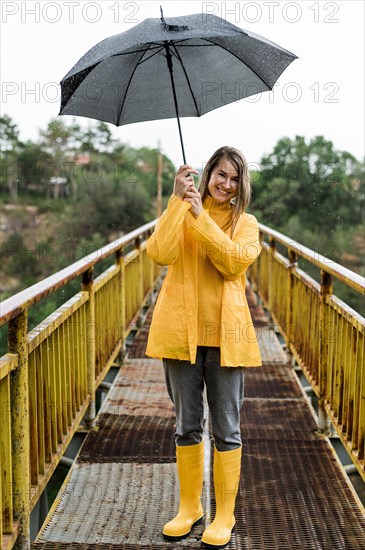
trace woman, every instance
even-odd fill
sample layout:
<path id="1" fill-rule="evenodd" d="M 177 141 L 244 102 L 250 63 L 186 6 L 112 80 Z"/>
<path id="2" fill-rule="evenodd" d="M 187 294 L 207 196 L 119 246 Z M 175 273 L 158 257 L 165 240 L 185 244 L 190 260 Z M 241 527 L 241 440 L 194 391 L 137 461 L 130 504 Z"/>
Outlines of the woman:
<path id="1" fill-rule="evenodd" d="M 170 540 L 180 540 L 188 535 L 193 525 L 201 520 L 203 512 L 200 500 L 202 489 L 204 464 L 203 431 L 203 391 L 205 383 L 214 439 L 214 481 L 216 504 L 216 517 L 203 533 L 202 542 L 209 548 L 222 548 L 229 543 L 235 522 L 234 509 L 240 476 L 241 456 L 240 413 L 243 400 L 243 368 L 261 365 L 260 354 L 245 295 L 245 271 L 261 252 L 257 220 L 244 212 L 250 200 L 250 182 L 246 160 L 240 150 L 225 146 L 216 151 L 205 166 L 199 190 L 194 187 L 193 174 L 199 173 L 188 165 L 181 166 L 176 175 L 173 193 L 147 244 L 147 253 L 158 264 L 170 266 L 156 304 L 150 330 L 146 354 L 163 359 L 167 389 L 175 407 L 176 417 L 176 432 L 175 436 L 178 474 L 180 485 L 180 504 L 177 516 L 163 527 L 163 536 Z"/>

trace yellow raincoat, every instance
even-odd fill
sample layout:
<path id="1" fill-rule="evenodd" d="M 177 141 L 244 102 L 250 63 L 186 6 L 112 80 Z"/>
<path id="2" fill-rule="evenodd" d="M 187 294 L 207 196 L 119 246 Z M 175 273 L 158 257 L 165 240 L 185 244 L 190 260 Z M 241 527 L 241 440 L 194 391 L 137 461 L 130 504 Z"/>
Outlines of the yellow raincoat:
<path id="1" fill-rule="evenodd" d="M 158 265 L 168 265 L 168 271 L 156 303 L 148 339 L 146 354 L 151 357 L 186 360 L 195 363 L 198 340 L 198 303 L 197 286 L 199 247 L 203 247 L 205 252 L 214 266 L 223 276 L 223 285 L 220 336 L 221 365 L 230 367 L 241 366 L 248 367 L 261 365 L 260 352 L 245 294 L 246 279 L 245 274 L 248 267 L 258 256 L 261 250 L 258 225 L 255 217 L 242 212 L 231 239 L 230 230 L 222 231 L 209 215 L 206 205 L 196 220 L 189 211 L 190 204 L 176 196 L 172 195 L 164 212 L 156 225 L 155 230 L 147 242 L 147 253 Z M 209 288 L 209 280 L 206 283 Z"/>

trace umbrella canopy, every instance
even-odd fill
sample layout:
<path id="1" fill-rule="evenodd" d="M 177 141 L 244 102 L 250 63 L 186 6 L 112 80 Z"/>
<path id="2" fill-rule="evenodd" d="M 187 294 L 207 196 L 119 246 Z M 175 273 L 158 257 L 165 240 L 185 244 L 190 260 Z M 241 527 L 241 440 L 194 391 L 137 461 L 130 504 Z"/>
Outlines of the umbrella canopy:
<path id="1" fill-rule="evenodd" d="M 110 37 L 102 41 L 89 50 L 66 75 L 61 82 L 61 115 L 76 115 L 98 119 L 119 126 L 132 123 L 178 117 L 181 142 L 183 147 L 179 117 L 200 116 L 219 107 L 260 92 L 271 90 L 279 77 L 296 56 L 265 38 L 240 28 L 212 14 L 197 14 L 165 19 L 161 11 L 161 19 L 149 18 L 127 31 Z"/>

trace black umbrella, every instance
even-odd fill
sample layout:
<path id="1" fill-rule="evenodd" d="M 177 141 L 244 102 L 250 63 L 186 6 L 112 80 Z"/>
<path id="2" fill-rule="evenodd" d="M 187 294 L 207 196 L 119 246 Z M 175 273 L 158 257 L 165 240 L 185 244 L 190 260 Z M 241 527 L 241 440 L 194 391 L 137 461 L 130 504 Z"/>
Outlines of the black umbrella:
<path id="1" fill-rule="evenodd" d="M 90 49 L 76 64 L 61 81 L 61 115 L 77 115 L 109 122 L 119 126 L 137 122 L 177 117 L 184 162 L 186 161 L 179 117 L 200 116 L 212 110 L 242 98 L 272 89 L 279 76 L 297 56 L 261 36 L 242 29 L 212 14 L 197 14 L 165 19 L 161 10 L 161 19 L 149 18 L 127 31 L 107 38 Z"/>

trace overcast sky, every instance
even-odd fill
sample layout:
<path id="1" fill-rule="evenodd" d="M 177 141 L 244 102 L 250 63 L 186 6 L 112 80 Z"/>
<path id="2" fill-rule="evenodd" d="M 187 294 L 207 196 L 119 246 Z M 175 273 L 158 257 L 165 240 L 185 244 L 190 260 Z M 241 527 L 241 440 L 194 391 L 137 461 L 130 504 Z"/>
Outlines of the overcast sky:
<path id="1" fill-rule="evenodd" d="M 295 60 L 281 76 L 273 92 L 267 92 L 258 97 L 244 99 L 211 112 L 200 118 L 183 118 L 181 122 L 184 138 L 187 161 L 197 167 L 201 166 L 217 148 L 223 145 L 231 145 L 242 149 L 251 165 L 258 164 L 262 156 L 270 152 L 277 141 L 284 136 L 304 135 L 308 139 L 320 134 L 333 142 L 336 149 L 349 151 L 361 160 L 364 154 L 364 0 L 338 0 L 334 2 L 307 0 L 296 1 L 205 2 L 193 1 L 87 1 L 11 1 L 1 0 L 1 49 L 2 113 L 10 115 L 19 127 L 21 139 L 37 140 L 39 128 L 45 128 L 50 120 L 58 115 L 60 93 L 59 82 L 82 55 L 95 44 L 108 36 L 127 30 L 147 17 L 159 17 L 162 4 L 165 17 L 195 13 L 213 13 L 240 27 L 264 36 L 297 55 L 299 59 Z M 162 150 L 177 165 L 183 163 L 176 120 L 165 120 L 110 128 L 121 141 L 135 147 L 145 146 L 156 147 L 160 141 Z M 87 119 L 77 117 L 80 124 L 87 125 Z M 61 117 L 66 122 L 72 117 Z"/>

